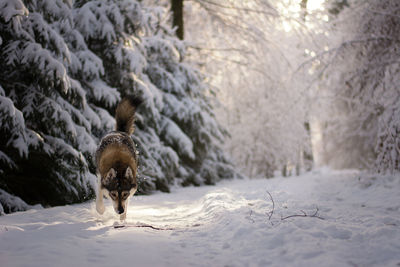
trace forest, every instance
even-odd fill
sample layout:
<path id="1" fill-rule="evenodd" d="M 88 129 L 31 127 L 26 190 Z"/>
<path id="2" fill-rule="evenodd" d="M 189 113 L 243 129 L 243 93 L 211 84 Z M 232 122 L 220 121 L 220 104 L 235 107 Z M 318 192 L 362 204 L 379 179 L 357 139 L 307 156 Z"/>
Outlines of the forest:
<path id="1" fill-rule="evenodd" d="M 37 204 L 46 207 L 84 202 L 94 198 L 97 180 L 94 162 L 94 154 L 100 138 L 115 127 L 114 110 L 123 95 L 134 94 L 144 99 L 137 112 L 136 129 L 133 137 L 139 152 L 139 194 L 149 194 L 155 191 L 169 192 L 172 187 L 210 185 L 226 179 L 247 178 L 271 178 L 277 176 L 295 176 L 323 166 L 339 169 L 355 169 L 384 174 L 396 174 L 400 168 L 400 61 L 400 2 L 392 0 L 156 0 L 1 0 L 0 5 L 0 199 L 0 214 L 26 210 Z"/>

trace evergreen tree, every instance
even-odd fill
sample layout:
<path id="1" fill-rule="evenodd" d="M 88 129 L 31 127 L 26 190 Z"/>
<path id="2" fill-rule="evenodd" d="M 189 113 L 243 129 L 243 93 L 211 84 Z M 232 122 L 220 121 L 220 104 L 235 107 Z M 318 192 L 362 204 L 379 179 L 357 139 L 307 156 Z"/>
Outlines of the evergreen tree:
<path id="1" fill-rule="evenodd" d="M 1 129 L 3 136 L 0 147 L 4 159 L 1 163 L 1 174 L 0 185 L 4 190 L 21 197 L 29 203 L 41 203 L 45 205 L 54 205 L 79 201 L 90 197 L 96 176 L 89 172 L 90 158 L 97 144 L 91 135 L 92 126 L 90 115 L 94 113 L 86 101 L 86 92 L 70 73 L 75 69 L 81 71 L 82 66 L 77 63 L 63 36 L 64 30 L 73 28 L 71 6 L 61 1 L 30 1 L 8 0 L 1 3 L 0 10 L 0 32 L 2 41 L 0 59 L 0 70 L 2 74 L 0 84 L 2 88 L 0 94 L 2 98 L 1 109 Z"/>
<path id="2" fill-rule="evenodd" d="M 0 70 L 2 74 L 0 82 L 0 118 L 2 137 L 0 144 L 0 187 L 4 195 L 10 193 L 20 197 L 29 204 L 40 203 L 46 205 L 53 205 L 78 202 L 92 197 L 96 181 L 92 156 L 99 138 L 114 127 L 113 110 L 123 94 L 137 94 L 145 101 L 138 111 L 137 129 L 134 138 L 140 152 L 140 173 L 143 181 L 139 186 L 141 193 L 157 190 L 169 191 L 170 184 L 213 184 L 221 178 L 233 177 L 236 173 L 218 146 L 225 134 L 215 120 L 209 98 L 210 91 L 201 74 L 184 62 L 185 48 L 183 43 L 176 38 L 166 22 L 167 16 L 163 9 L 156 7 L 146 7 L 136 1 L 121 1 L 5 0 L 0 5 Z M 0 198 L 3 208 L 12 206 L 11 197 Z M 16 209 L 9 207 L 6 213 Z M 19 205 L 23 210 L 27 206 Z"/>

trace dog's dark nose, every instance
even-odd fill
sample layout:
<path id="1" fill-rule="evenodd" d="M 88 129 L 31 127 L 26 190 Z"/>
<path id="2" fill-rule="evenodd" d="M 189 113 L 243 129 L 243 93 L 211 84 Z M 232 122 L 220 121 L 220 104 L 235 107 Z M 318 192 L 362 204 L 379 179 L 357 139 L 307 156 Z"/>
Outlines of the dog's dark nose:
<path id="1" fill-rule="evenodd" d="M 119 208 L 118 206 L 118 214 L 120 214 L 124 213 L 124 209 L 121 205 Z"/>

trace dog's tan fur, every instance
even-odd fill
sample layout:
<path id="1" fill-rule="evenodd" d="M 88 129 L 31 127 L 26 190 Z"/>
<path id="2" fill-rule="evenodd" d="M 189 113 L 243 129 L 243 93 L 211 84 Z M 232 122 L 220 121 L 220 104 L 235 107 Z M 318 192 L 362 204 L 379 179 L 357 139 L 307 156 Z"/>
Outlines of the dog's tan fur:
<path id="1" fill-rule="evenodd" d="M 137 164 L 135 159 L 131 155 L 130 151 L 124 146 L 114 144 L 109 146 L 101 153 L 98 164 L 99 168 L 99 173 L 101 177 L 105 177 L 107 173 L 118 161 L 121 165 L 128 166 L 132 169 L 135 180 L 134 182 L 136 183 L 136 176 Z"/>
<path id="2" fill-rule="evenodd" d="M 132 105 L 131 101 L 127 98 L 125 98 L 121 100 L 116 109 L 116 115 L 115 113 L 116 121 L 116 130 L 128 133 L 129 135 L 133 134 L 134 130 L 134 119 L 135 117 L 131 114 L 135 114 L 136 106 Z"/>

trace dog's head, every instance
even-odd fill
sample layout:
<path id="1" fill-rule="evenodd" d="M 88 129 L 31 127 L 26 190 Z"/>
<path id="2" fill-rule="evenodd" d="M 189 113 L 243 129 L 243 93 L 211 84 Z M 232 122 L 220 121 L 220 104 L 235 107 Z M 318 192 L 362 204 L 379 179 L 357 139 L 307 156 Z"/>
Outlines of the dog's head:
<path id="1" fill-rule="evenodd" d="M 116 168 L 118 169 L 110 168 L 110 169 L 102 180 L 101 185 L 102 188 L 107 190 L 108 196 L 112 201 L 114 209 L 116 213 L 121 214 L 125 212 L 127 201 L 129 197 L 135 193 L 137 189 L 136 178 L 136 173 L 133 173 L 132 169 L 129 166 L 125 168 Z"/>

